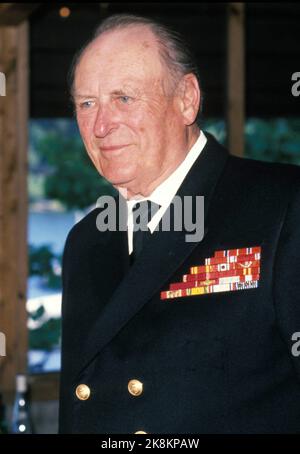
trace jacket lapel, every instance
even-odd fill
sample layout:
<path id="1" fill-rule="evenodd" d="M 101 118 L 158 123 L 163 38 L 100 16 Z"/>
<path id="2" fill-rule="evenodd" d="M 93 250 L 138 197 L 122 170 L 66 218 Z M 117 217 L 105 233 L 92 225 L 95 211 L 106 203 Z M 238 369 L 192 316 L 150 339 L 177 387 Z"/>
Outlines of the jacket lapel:
<path id="1" fill-rule="evenodd" d="M 160 291 L 164 284 L 181 265 L 199 243 L 195 242 L 186 242 L 185 237 L 188 232 L 184 229 L 180 231 L 173 231 L 167 232 L 155 231 L 146 243 L 141 254 L 118 285 L 107 304 L 105 304 L 98 319 L 94 322 L 86 342 L 84 352 L 85 363 L 82 368 L 88 365 L 99 352 L 145 304 L 156 292 Z M 208 139 L 207 143 L 176 194 L 182 197 L 187 196 L 204 196 L 204 221 L 204 235 L 208 231 L 207 216 L 209 205 L 216 185 L 223 170 L 228 157 L 227 151 L 215 141 L 211 134 L 205 133 Z"/>

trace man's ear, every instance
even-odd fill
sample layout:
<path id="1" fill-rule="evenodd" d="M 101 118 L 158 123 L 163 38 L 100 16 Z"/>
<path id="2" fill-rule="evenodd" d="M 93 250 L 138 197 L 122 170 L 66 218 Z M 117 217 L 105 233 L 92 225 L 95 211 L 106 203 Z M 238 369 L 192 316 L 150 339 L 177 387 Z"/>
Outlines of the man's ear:
<path id="1" fill-rule="evenodd" d="M 196 119 L 200 104 L 200 99 L 201 95 L 199 86 L 198 81 L 195 75 L 191 73 L 184 75 L 180 83 L 179 95 L 180 101 L 180 107 L 183 119 L 184 124 L 188 126 L 192 124 Z"/>

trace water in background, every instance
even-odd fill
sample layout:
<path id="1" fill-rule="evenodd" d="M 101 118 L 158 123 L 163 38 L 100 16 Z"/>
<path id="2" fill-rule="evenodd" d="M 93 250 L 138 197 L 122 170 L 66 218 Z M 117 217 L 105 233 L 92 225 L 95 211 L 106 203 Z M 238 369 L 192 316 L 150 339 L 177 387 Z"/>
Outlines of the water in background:
<path id="1" fill-rule="evenodd" d="M 28 244 L 35 246 L 41 246 L 46 245 L 50 246 L 52 251 L 57 254 L 62 254 L 67 234 L 75 223 L 80 217 L 80 213 L 76 211 L 68 212 L 55 212 L 29 212 L 28 227 Z M 47 323 L 50 319 L 59 321 L 61 316 L 61 290 L 54 290 L 46 287 L 43 279 L 39 276 L 31 276 L 28 280 L 28 298 L 27 302 L 28 320 L 28 326 L 29 330 L 37 330 Z M 28 357 L 29 363 L 29 370 L 32 372 L 43 372 L 56 371 L 60 369 L 60 346 L 55 344 L 51 350 L 40 348 L 29 349 Z M 34 316 L 41 308 L 43 312 L 39 318 Z"/>

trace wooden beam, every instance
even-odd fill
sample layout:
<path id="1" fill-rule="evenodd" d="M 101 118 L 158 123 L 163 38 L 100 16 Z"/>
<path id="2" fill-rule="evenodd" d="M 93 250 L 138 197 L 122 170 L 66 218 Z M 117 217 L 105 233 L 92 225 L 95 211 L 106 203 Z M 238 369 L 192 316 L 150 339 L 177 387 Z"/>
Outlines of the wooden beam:
<path id="1" fill-rule="evenodd" d="M 18 274 L 17 287 L 18 291 L 17 295 L 18 301 L 18 316 L 16 317 L 18 338 L 17 342 L 19 346 L 16 361 L 17 370 L 23 371 L 27 371 L 28 332 L 27 327 L 27 313 L 26 309 L 27 293 L 28 263 L 28 243 L 27 239 L 28 205 L 27 180 L 28 174 L 28 139 L 29 117 L 29 22 L 25 21 L 18 27 L 17 62 L 17 80 L 18 94 L 16 102 L 17 104 L 17 122 L 18 126 L 17 133 L 18 150 L 17 150 L 18 202 L 18 249 L 17 264 Z"/>
<path id="2" fill-rule="evenodd" d="M 30 14 L 42 3 L 2 3 L 0 6 L 0 25 L 11 26 L 19 25 L 20 23 L 29 18 Z"/>
<path id="3" fill-rule="evenodd" d="M 59 399 L 59 390 L 60 374 L 56 372 L 50 372 L 42 374 L 35 374 L 29 375 L 29 380 L 28 380 L 30 392 L 30 400 L 33 402 L 50 401 L 54 401 Z M 13 389 L 6 392 L 5 397 L 5 402 L 8 404 L 12 404 L 14 400 L 15 396 L 15 390 Z"/>
<path id="4" fill-rule="evenodd" d="M 0 280 L 0 331 L 6 335 L 6 357 L 0 358 L 0 389 L 5 392 L 14 388 L 16 373 L 26 372 L 27 366 L 26 287 L 27 275 L 27 137 L 28 115 L 28 24 L 25 22 L 16 27 L 0 27 L 0 40 L 2 45 L 0 59 L 0 71 L 5 73 L 6 79 L 6 96 L 0 98 Z"/>
<path id="5" fill-rule="evenodd" d="M 29 381 L 31 392 L 31 397 L 32 401 L 37 401 L 58 400 L 59 396 L 59 373 L 48 373 L 46 374 L 40 374 L 42 375 L 35 374 L 30 376 Z"/>
<path id="6" fill-rule="evenodd" d="M 235 155 L 242 156 L 244 151 L 244 135 L 245 113 L 245 65 L 244 20 L 244 3 L 228 3 L 227 28 L 227 91 L 226 95 L 227 101 L 227 110 L 226 114 L 227 120 L 227 144 L 230 151 Z"/>

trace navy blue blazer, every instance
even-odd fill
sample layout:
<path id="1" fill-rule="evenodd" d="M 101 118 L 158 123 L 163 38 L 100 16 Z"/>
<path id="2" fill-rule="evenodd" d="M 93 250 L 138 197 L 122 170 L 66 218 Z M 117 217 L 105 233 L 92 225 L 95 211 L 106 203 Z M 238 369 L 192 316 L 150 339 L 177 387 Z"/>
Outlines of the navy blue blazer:
<path id="1" fill-rule="evenodd" d="M 204 238 L 199 242 L 185 242 L 186 231 L 154 232 L 147 241 L 139 258 L 130 267 L 128 255 L 127 232 L 121 231 L 99 233 L 96 227 L 97 208 L 72 228 L 66 241 L 63 261 L 62 360 L 60 396 L 60 433 L 93 433 L 106 434 L 143 432 L 160 434 L 243 433 L 300 433 L 300 357 L 295 349 L 295 335 L 300 329 L 300 169 L 295 166 L 265 163 L 232 156 L 207 132 L 208 141 L 177 193 L 181 196 L 205 196 Z M 192 267 L 204 265 L 207 258 L 214 257 L 216 252 L 253 247 L 260 248 L 258 287 L 182 296 L 170 292 L 173 298 L 162 299 L 162 292 L 169 291 L 173 283 L 182 283 Z"/>

